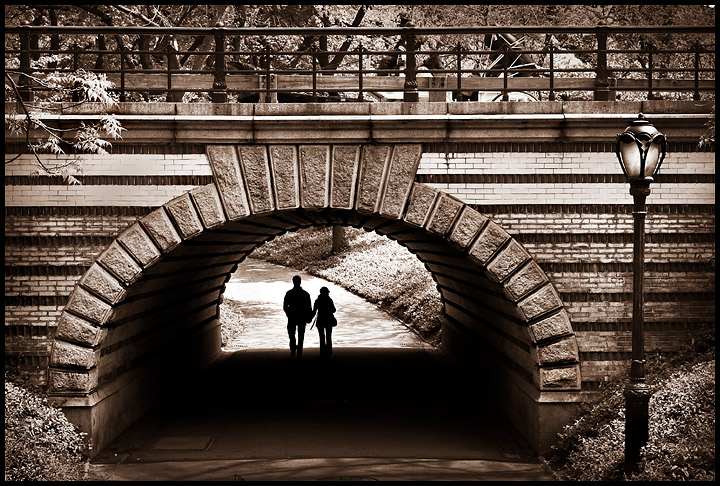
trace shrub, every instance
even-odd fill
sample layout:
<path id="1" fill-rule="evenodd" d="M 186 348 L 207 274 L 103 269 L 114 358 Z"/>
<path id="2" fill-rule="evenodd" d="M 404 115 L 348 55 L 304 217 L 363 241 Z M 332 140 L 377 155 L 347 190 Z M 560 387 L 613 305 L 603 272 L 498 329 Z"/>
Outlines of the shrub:
<path id="1" fill-rule="evenodd" d="M 50 480 L 67 481 L 85 479 L 87 462 L 81 453 L 84 447 L 83 436 L 67 419 L 60 409 L 50 406 L 46 400 L 16 384 L 9 381 L 6 374 L 5 387 L 5 481 L 32 480 L 37 481 Z"/>
<path id="2" fill-rule="evenodd" d="M 243 333 L 245 324 L 245 318 L 242 312 L 242 307 L 241 303 L 234 300 L 225 298 L 220 306 L 221 341 L 221 346 L 227 346 L 232 340 L 236 339 Z"/>
<path id="3" fill-rule="evenodd" d="M 624 377 L 614 377 L 602 387 L 595 401 L 582 405 L 578 411 L 576 420 L 561 433 L 548 462 L 556 475 L 562 480 L 630 480 L 647 481 L 670 480 L 715 480 L 715 414 L 714 332 L 703 332 L 692 335 L 687 345 L 673 356 L 654 354 L 648 356 L 647 381 L 653 390 L 649 404 L 649 437 L 647 445 L 641 450 L 641 456 L 636 469 L 629 477 L 624 474 L 624 447 L 625 403 L 623 392 L 628 379 Z"/>

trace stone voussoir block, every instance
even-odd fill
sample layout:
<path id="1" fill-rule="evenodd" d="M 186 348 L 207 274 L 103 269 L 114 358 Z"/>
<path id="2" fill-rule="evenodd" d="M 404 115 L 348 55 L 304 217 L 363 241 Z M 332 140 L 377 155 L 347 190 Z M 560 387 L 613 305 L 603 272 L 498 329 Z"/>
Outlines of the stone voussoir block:
<path id="1" fill-rule="evenodd" d="M 297 149 L 295 145 L 269 145 L 269 155 L 270 169 L 273 177 L 276 203 L 278 209 L 295 209 L 299 207 L 299 195 Z"/>
<path id="2" fill-rule="evenodd" d="M 491 278 L 498 282 L 503 281 L 520 266 L 531 258 L 525 249 L 516 240 L 512 239 L 498 254 L 496 254 L 487 265 L 487 271 Z"/>
<path id="3" fill-rule="evenodd" d="M 145 268 L 149 266 L 159 258 L 161 254 L 150 237 L 139 223 L 135 223 L 117 237 L 118 240 L 131 255 Z"/>
<path id="4" fill-rule="evenodd" d="M 517 303 L 526 320 L 528 321 L 562 307 L 562 301 L 550 282 L 538 289 L 522 300 Z"/>
<path id="5" fill-rule="evenodd" d="M 81 287 L 77 287 L 70 297 L 66 309 L 86 318 L 94 323 L 102 324 L 106 322 L 112 310 L 112 306 L 85 290 Z"/>
<path id="6" fill-rule="evenodd" d="M 507 294 L 512 300 L 516 302 L 525 296 L 534 289 L 547 282 L 548 278 L 536 262 L 531 261 L 520 270 L 509 278 L 504 287 Z"/>
<path id="7" fill-rule="evenodd" d="M 468 247 L 487 220 L 487 218 L 471 207 L 465 205 L 458 220 L 454 226 L 450 235 L 450 240 L 464 249 Z"/>
<path id="8" fill-rule="evenodd" d="M 360 160 L 361 145 L 334 145 L 332 148 L 332 172 L 330 198 L 330 206 L 339 209 L 352 209 L 354 201 Z"/>
<path id="9" fill-rule="evenodd" d="M 190 194 L 197 208 L 202 223 L 205 228 L 212 228 L 220 225 L 226 222 L 220 197 L 214 184 L 210 184 L 192 189 Z"/>
<path id="10" fill-rule="evenodd" d="M 250 214 L 248 201 L 243 178 L 241 173 L 239 160 L 236 147 L 232 145 L 207 145 L 206 154 L 210 163 L 215 183 L 217 187 L 226 213 L 229 220 L 233 221 L 244 218 Z"/>
<path id="11" fill-rule="evenodd" d="M 173 199 L 164 205 L 170 214 L 176 225 L 183 239 L 188 239 L 203 232 L 203 227 L 199 216 L 196 211 L 188 193 L 186 193 Z"/>
<path id="12" fill-rule="evenodd" d="M 425 225 L 428 230 L 433 233 L 444 236 L 449 232 L 463 207 L 464 203 L 458 199 L 440 192 L 434 208 L 430 217 Z"/>
<path id="13" fill-rule="evenodd" d="M 103 340 L 107 332 L 107 329 L 102 328 L 88 321 L 67 312 L 63 312 L 59 318 L 55 337 L 69 342 L 73 342 L 90 347 L 95 347 Z"/>
<path id="14" fill-rule="evenodd" d="M 581 374 L 579 365 L 575 365 L 559 367 L 542 367 L 538 369 L 537 380 L 540 390 L 580 390 L 581 386 Z"/>
<path id="15" fill-rule="evenodd" d="M 99 350 L 94 350 L 90 348 L 67 342 L 55 340 L 53 346 L 49 364 L 54 367 L 62 367 L 90 369 L 96 366 L 99 355 Z"/>
<path id="16" fill-rule="evenodd" d="M 125 289 L 121 283 L 112 275 L 101 267 L 98 263 L 94 263 L 80 280 L 79 284 L 95 293 L 112 304 L 119 302 L 125 294 Z"/>
<path id="17" fill-rule="evenodd" d="M 270 173 L 267 152 L 267 147 L 264 145 L 239 145 L 238 148 L 239 159 L 244 177 L 251 212 L 255 214 L 274 210 L 274 201 L 270 181 Z"/>
<path id="18" fill-rule="evenodd" d="M 531 339 L 534 343 L 572 334 L 573 332 L 567 311 L 563 308 L 561 311 L 546 317 L 539 321 L 532 324 L 528 327 Z"/>
<path id="19" fill-rule="evenodd" d="M 425 223 L 430 212 L 434 205 L 435 200 L 439 192 L 437 189 L 420 183 L 414 183 L 411 191 L 409 203 L 403 219 L 407 222 L 415 226 L 422 227 Z"/>
<path id="20" fill-rule="evenodd" d="M 490 219 L 483 229 L 469 251 L 469 255 L 475 258 L 481 265 L 485 266 L 490 259 L 497 251 L 511 236 Z"/>
<path id="21" fill-rule="evenodd" d="M 367 145 L 363 146 L 359 171 L 356 209 L 361 212 L 370 213 L 376 212 L 383 183 L 383 178 L 386 172 L 386 168 L 391 154 L 392 145 Z"/>
<path id="22" fill-rule="evenodd" d="M 300 145 L 298 149 L 300 170 L 300 184 L 301 204 L 303 208 L 322 208 L 327 207 L 328 203 L 329 183 L 329 171 L 330 149 L 329 145 L 319 144 L 321 145 Z"/>
<path id="23" fill-rule="evenodd" d="M 577 343 L 574 335 L 563 338 L 558 341 L 545 344 L 540 344 L 535 347 L 533 351 L 537 357 L 537 361 L 541 366 L 545 365 L 565 363 L 574 363 L 579 361 L 579 356 Z"/>
<path id="24" fill-rule="evenodd" d="M 182 242 L 182 239 L 173 225 L 165 209 L 166 208 L 160 207 L 142 218 L 140 222 L 162 251 L 166 253 L 174 248 Z"/>
<path id="25" fill-rule="evenodd" d="M 118 242 L 114 241 L 101 255 L 97 260 L 105 268 L 118 278 L 126 285 L 128 285 L 136 280 L 141 275 L 142 269 L 138 264 Z"/>
<path id="26" fill-rule="evenodd" d="M 49 388 L 50 394 L 89 394 L 98 386 L 98 373 L 96 367 L 86 371 L 74 371 L 55 369 L 49 369 Z"/>
<path id="27" fill-rule="evenodd" d="M 406 202 L 412 187 L 417 169 L 419 165 L 422 154 L 422 145 L 416 144 L 399 144 L 394 146 L 388 169 L 388 173 L 386 177 L 385 188 L 379 210 L 380 214 L 396 219 L 400 218 L 405 207 Z"/>

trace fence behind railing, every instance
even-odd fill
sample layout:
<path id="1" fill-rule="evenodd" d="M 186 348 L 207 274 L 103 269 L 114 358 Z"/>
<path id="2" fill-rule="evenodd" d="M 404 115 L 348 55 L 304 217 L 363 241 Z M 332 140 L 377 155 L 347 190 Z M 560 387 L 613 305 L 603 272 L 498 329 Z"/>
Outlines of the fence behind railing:
<path id="1" fill-rule="evenodd" d="M 697 100 L 714 96 L 715 76 L 714 26 L 566 27 L 307 28 L 222 28 L 88 27 L 38 27 L 26 25 L 6 28 L 6 75 L 11 77 L 24 101 L 58 99 L 44 81 L 51 73 L 68 74 L 82 70 L 104 74 L 113 84 L 120 101 L 165 101 L 198 100 L 201 92 L 212 102 L 413 101 L 549 101 L 560 98 L 605 100 L 668 97 Z M 528 49 L 520 36 L 577 36 L 578 42 L 591 47 L 561 50 L 551 41 L 539 49 Z M 297 36 L 306 38 L 335 37 L 340 48 L 320 51 L 314 43 L 298 51 L 270 47 Z M 372 49 L 362 44 L 378 37 L 399 39 L 393 49 Z M 652 41 L 654 37 L 683 39 L 684 47 L 657 48 Z M 423 49 L 422 43 L 432 37 L 444 40 L 444 48 Z M 630 39 L 642 36 L 644 45 L 639 48 L 620 48 Z M 227 48 L 241 45 L 246 40 L 255 40 L 258 49 Z M 212 39 L 212 49 L 198 50 L 206 38 Z M 191 58 L 198 59 L 194 67 L 187 67 Z M 154 49 L 148 48 L 151 40 L 157 41 Z M 175 44 L 188 46 L 181 50 Z"/>

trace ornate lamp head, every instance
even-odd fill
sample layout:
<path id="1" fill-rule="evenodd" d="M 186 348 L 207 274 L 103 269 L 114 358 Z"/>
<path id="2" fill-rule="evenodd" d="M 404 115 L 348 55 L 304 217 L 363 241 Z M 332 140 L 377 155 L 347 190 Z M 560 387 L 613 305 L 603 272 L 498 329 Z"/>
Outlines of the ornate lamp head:
<path id="1" fill-rule="evenodd" d="M 616 154 L 624 173 L 629 181 L 638 180 L 652 181 L 654 176 L 658 171 L 665 157 L 667 146 L 666 137 L 641 115 L 627 127 L 624 132 L 617 135 Z"/>

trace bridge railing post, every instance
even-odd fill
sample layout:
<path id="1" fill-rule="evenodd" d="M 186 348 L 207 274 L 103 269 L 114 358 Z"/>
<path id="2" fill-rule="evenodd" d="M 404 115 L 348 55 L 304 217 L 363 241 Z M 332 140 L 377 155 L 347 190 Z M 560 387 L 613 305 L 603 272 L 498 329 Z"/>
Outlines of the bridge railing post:
<path id="1" fill-rule="evenodd" d="M 549 90 L 548 101 L 555 101 L 554 82 L 554 77 L 555 72 L 554 65 L 554 46 L 551 42 L 548 49 L 549 57 Z"/>
<path id="2" fill-rule="evenodd" d="M 217 22 L 214 32 L 214 51 L 215 53 L 214 68 L 213 89 L 210 100 L 214 103 L 227 103 L 228 97 L 227 93 L 226 72 L 225 35 L 223 31 L 224 25 L 222 22 Z"/>
<path id="3" fill-rule="evenodd" d="M 597 44 L 597 58 L 596 75 L 594 97 L 594 101 L 609 101 L 609 84 L 607 65 L 607 31 L 608 27 L 603 20 L 599 22 L 596 28 Z"/>
<path id="4" fill-rule="evenodd" d="M 126 102 L 125 81 L 125 48 L 123 44 L 119 44 L 118 49 L 120 58 L 119 62 L 120 66 L 120 92 L 119 96 L 120 98 L 120 102 Z"/>
<path id="5" fill-rule="evenodd" d="M 21 75 L 17 83 L 21 86 L 28 86 L 32 83 L 29 77 L 31 71 L 30 26 L 29 22 L 25 21 L 21 24 L 22 30 L 20 34 L 20 72 L 26 75 L 26 76 Z M 18 90 L 22 101 L 31 102 L 34 100 L 34 95 L 31 87 L 19 87 Z"/>
<path id="6" fill-rule="evenodd" d="M 417 72 L 415 53 L 415 33 L 408 29 L 403 35 L 405 41 L 406 51 L 406 61 L 405 76 L 403 101 L 408 102 L 417 102 L 419 99 L 418 88 L 416 76 Z M 412 29 L 413 25 L 408 23 L 408 28 Z"/>
<path id="7" fill-rule="evenodd" d="M 656 99 L 653 93 L 653 67 L 654 69 L 653 63 L 654 61 L 653 56 L 654 48 L 652 44 L 648 44 L 648 63 L 647 76 L 648 88 L 647 99 L 650 100 Z"/>
<path id="8" fill-rule="evenodd" d="M 364 101 L 363 90 L 363 50 L 364 48 L 361 42 L 358 46 L 358 94 L 357 101 L 360 102 Z"/>
<path id="9" fill-rule="evenodd" d="M 318 102 L 317 87 L 317 76 L 318 68 L 317 70 L 318 62 L 317 52 L 317 48 L 314 44 L 311 46 L 312 56 L 312 98 L 313 102 Z"/>
<path id="10" fill-rule="evenodd" d="M 694 45 L 694 85 L 695 89 L 693 97 L 693 100 L 698 101 L 701 99 L 699 89 L 699 81 L 700 59 L 700 51 L 701 49 L 699 41 L 696 41 Z"/>
<path id="11" fill-rule="evenodd" d="M 458 43 L 455 48 L 457 53 L 456 57 L 457 93 L 457 100 L 459 101 L 461 100 L 462 92 L 462 46 Z"/>

